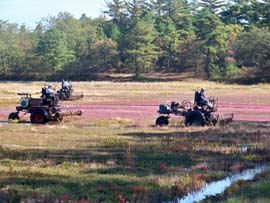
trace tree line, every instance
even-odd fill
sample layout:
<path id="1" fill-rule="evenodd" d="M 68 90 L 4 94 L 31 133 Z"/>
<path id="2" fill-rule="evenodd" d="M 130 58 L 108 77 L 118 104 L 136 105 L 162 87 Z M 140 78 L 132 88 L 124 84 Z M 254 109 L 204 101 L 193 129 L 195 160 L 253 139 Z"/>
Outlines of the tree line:
<path id="1" fill-rule="evenodd" d="M 106 2 L 106 10 L 97 18 L 90 18 L 83 14 L 78 20 L 69 13 L 63 11 L 56 16 L 50 16 L 39 21 L 33 30 L 25 26 L 0 20 L 0 76 L 2 80 L 53 80 L 62 78 L 74 80 L 89 80 L 96 79 L 100 73 L 132 73 L 135 79 L 140 79 L 145 73 L 154 72 L 175 72 L 176 74 L 191 70 L 195 77 L 202 77 L 209 80 L 230 81 L 254 81 L 259 82 L 270 81 L 269 73 L 270 65 L 270 2 L 266 0 L 153 0 L 146 1 L 141 0 L 112 0 Z"/>

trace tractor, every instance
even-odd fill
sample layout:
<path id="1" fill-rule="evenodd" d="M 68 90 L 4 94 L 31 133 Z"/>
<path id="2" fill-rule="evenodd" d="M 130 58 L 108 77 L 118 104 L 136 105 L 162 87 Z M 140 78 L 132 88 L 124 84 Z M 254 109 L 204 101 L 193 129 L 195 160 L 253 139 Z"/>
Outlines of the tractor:
<path id="1" fill-rule="evenodd" d="M 218 99 L 213 97 L 208 98 L 208 100 L 209 104 L 204 106 L 199 105 L 198 102 L 198 92 L 195 92 L 195 99 L 194 103 L 193 103 L 189 101 L 185 100 L 180 104 L 176 102 L 172 102 L 169 106 L 169 104 L 160 104 L 159 107 L 158 113 L 163 115 L 159 116 L 156 120 L 156 125 L 159 126 L 165 126 L 169 125 L 169 123 L 170 115 L 173 114 L 177 116 L 183 116 L 185 120 L 185 126 L 214 126 L 218 124 L 219 123 L 223 124 L 227 124 L 233 121 L 234 114 L 227 114 L 225 115 L 216 113 L 218 109 Z"/>
<path id="2" fill-rule="evenodd" d="M 16 107 L 16 112 L 13 112 L 9 114 L 8 119 L 10 121 L 19 121 L 20 119 L 20 115 L 19 117 L 20 112 L 24 113 L 25 114 L 30 114 L 30 120 L 32 124 L 45 124 L 49 122 L 53 122 L 62 121 L 65 116 L 70 116 L 74 115 L 81 116 L 83 112 L 79 111 L 72 111 L 63 109 L 62 107 L 58 105 L 58 97 L 52 98 L 47 98 L 43 96 L 40 97 L 42 98 L 34 98 L 28 93 L 19 93 L 17 94 L 21 97 L 19 101 L 19 106 Z"/>
<path id="3" fill-rule="evenodd" d="M 68 88 L 63 88 L 63 87 L 59 90 L 57 91 L 59 99 L 65 101 L 77 100 L 83 98 L 83 96 L 84 96 L 82 92 L 74 92 L 74 90 L 71 85 L 70 88 L 66 89 Z"/>

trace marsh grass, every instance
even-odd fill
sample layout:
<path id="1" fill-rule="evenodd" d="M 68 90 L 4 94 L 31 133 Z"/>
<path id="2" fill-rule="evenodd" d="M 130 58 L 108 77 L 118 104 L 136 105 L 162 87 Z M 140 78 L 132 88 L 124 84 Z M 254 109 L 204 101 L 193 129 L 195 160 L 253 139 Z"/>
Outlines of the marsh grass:
<path id="1" fill-rule="evenodd" d="M 120 194 L 131 202 L 135 202 L 134 193 L 130 191 L 131 187 L 143 187 L 146 191 L 137 202 L 158 202 L 171 199 L 202 187 L 205 183 L 226 176 L 227 172 L 237 170 L 237 163 L 242 163 L 242 168 L 247 167 L 246 156 L 252 156 L 251 161 L 261 159 L 261 150 L 265 150 L 263 135 L 268 132 L 267 124 L 258 123 L 259 129 L 256 124 L 242 123 L 235 123 L 227 128 L 174 128 L 170 129 L 140 128 L 110 128 L 106 130 L 102 128 L 87 129 L 81 128 L 69 122 L 56 125 L 34 126 L 27 126 L 15 124 L 1 127 L 0 169 L 1 175 L 0 180 L 1 192 L 15 201 L 31 197 L 34 192 L 51 201 L 62 197 L 66 194 L 73 200 L 79 200 L 82 196 L 99 201 L 105 200 L 111 202 L 117 202 Z M 252 144 L 255 137 L 260 145 L 242 154 L 239 149 L 240 145 L 248 143 Z M 116 185 L 122 188 L 117 191 L 107 188 Z M 116 191 L 118 197 L 112 197 Z M 23 133 L 18 135 L 18 131 Z"/>
<path id="2" fill-rule="evenodd" d="M 183 196 L 187 193 L 198 189 L 208 182 L 226 177 L 228 173 L 233 172 L 270 160 L 269 146 L 270 122 L 243 122 L 237 121 L 225 127 L 212 127 L 190 128 L 184 127 L 182 119 L 173 118 L 168 128 L 151 127 L 154 119 L 146 116 L 138 124 L 138 120 L 119 118 L 107 119 L 67 118 L 62 123 L 42 125 L 8 124 L 0 125 L 0 200 L 2 196 L 13 202 L 77 202 L 84 200 L 91 202 L 119 202 L 125 199 L 133 203 L 161 202 Z M 82 101 L 69 102 L 64 105 L 121 102 L 130 102 L 136 100 L 148 102 L 158 101 L 162 103 L 173 98 L 188 98 L 194 95 L 192 91 L 202 86 L 202 81 L 197 82 L 143 83 L 113 83 L 103 82 L 84 82 L 72 83 L 76 90 L 84 92 L 86 97 Z M 253 89 L 259 90 L 262 94 L 266 94 L 268 86 L 260 85 L 253 87 L 207 83 L 203 85 L 216 94 L 224 93 L 223 97 L 232 96 L 232 90 L 245 95 L 254 95 Z M 14 102 L 18 97 L 2 90 L 8 88 L 15 92 L 20 91 L 22 86 L 25 91 L 38 92 L 44 84 L 42 81 L 37 83 L 0 83 L 1 98 L 8 98 L 8 102 Z M 14 109 L 14 105 L 7 107 L 5 103 L 0 103 L 0 109 Z M 259 191 L 268 187 L 257 187 Z M 261 199 L 270 200 L 267 196 Z M 236 189 L 231 193 L 238 193 Z M 242 151 L 244 145 L 247 149 Z M 259 194 L 256 198 L 260 198 Z"/>

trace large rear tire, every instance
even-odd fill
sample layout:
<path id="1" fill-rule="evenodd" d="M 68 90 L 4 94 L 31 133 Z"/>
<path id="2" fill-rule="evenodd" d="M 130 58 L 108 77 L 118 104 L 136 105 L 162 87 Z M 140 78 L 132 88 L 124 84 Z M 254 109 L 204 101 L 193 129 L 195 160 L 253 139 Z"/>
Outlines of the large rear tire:
<path id="1" fill-rule="evenodd" d="M 188 126 L 204 126 L 205 124 L 205 120 L 203 116 L 200 112 L 196 111 L 194 111 L 192 112 L 186 116 L 185 121 L 185 125 Z"/>
<path id="2" fill-rule="evenodd" d="M 20 118 L 18 112 L 14 112 L 10 113 L 8 117 L 8 121 L 13 122 L 19 121 Z"/>
<path id="3" fill-rule="evenodd" d="M 64 97 L 64 93 L 60 92 L 59 94 L 58 92 L 58 96 L 59 100 L 64 100 L 65 96 Z"/>
<path id="4" fill-rule="evenodd" d="M 157 118 L 156 121 L 156 125 L 159 126 L 168 126 L 169 124 L 169 118 L 165 116 L 161 116 Z"/>
<path id="5" fill-rule="evenodd" d="M 32 124 L 46 124 L 48 121 L 48 119 L 46 111 L 41 110 L 37 110 L 37 111 L 32 112 L 30 118 Z"/>
<path id="6" fill-rule="evenodd" d="M 218 122 L 218 118 L 216 116 L 215 118 L 213 114 L 210 114 L 208 118 L 208 122 L 207 125 L 212 126 L 216 126 Z"/>

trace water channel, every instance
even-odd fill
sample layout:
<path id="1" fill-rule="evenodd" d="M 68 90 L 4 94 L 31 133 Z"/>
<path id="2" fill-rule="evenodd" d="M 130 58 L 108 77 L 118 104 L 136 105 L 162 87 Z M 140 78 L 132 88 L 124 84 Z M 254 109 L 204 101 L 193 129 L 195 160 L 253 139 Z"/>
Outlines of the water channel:
<path id="1" fill-rule="evenodd" d="M 270 171 L 270 165 L 268 164 L 269 165 L 264 165 L 256 167 L 256 168 L 244 170 L 244 171 L 239 173 L 233 174 L 224 179 L 214 182 L 207 184 L 205 187 L 198 191 L 190 193 L 182 198 L 169 202 L 170 203 L 193 203 L 201 201 L 210 196 L 215 196 L 222 193 L 223 192 L 234 183 L 240 180 L 249 180 L 253 179 L 256 174 L 258 174 L 262 173 L 266 171 Z"/>

